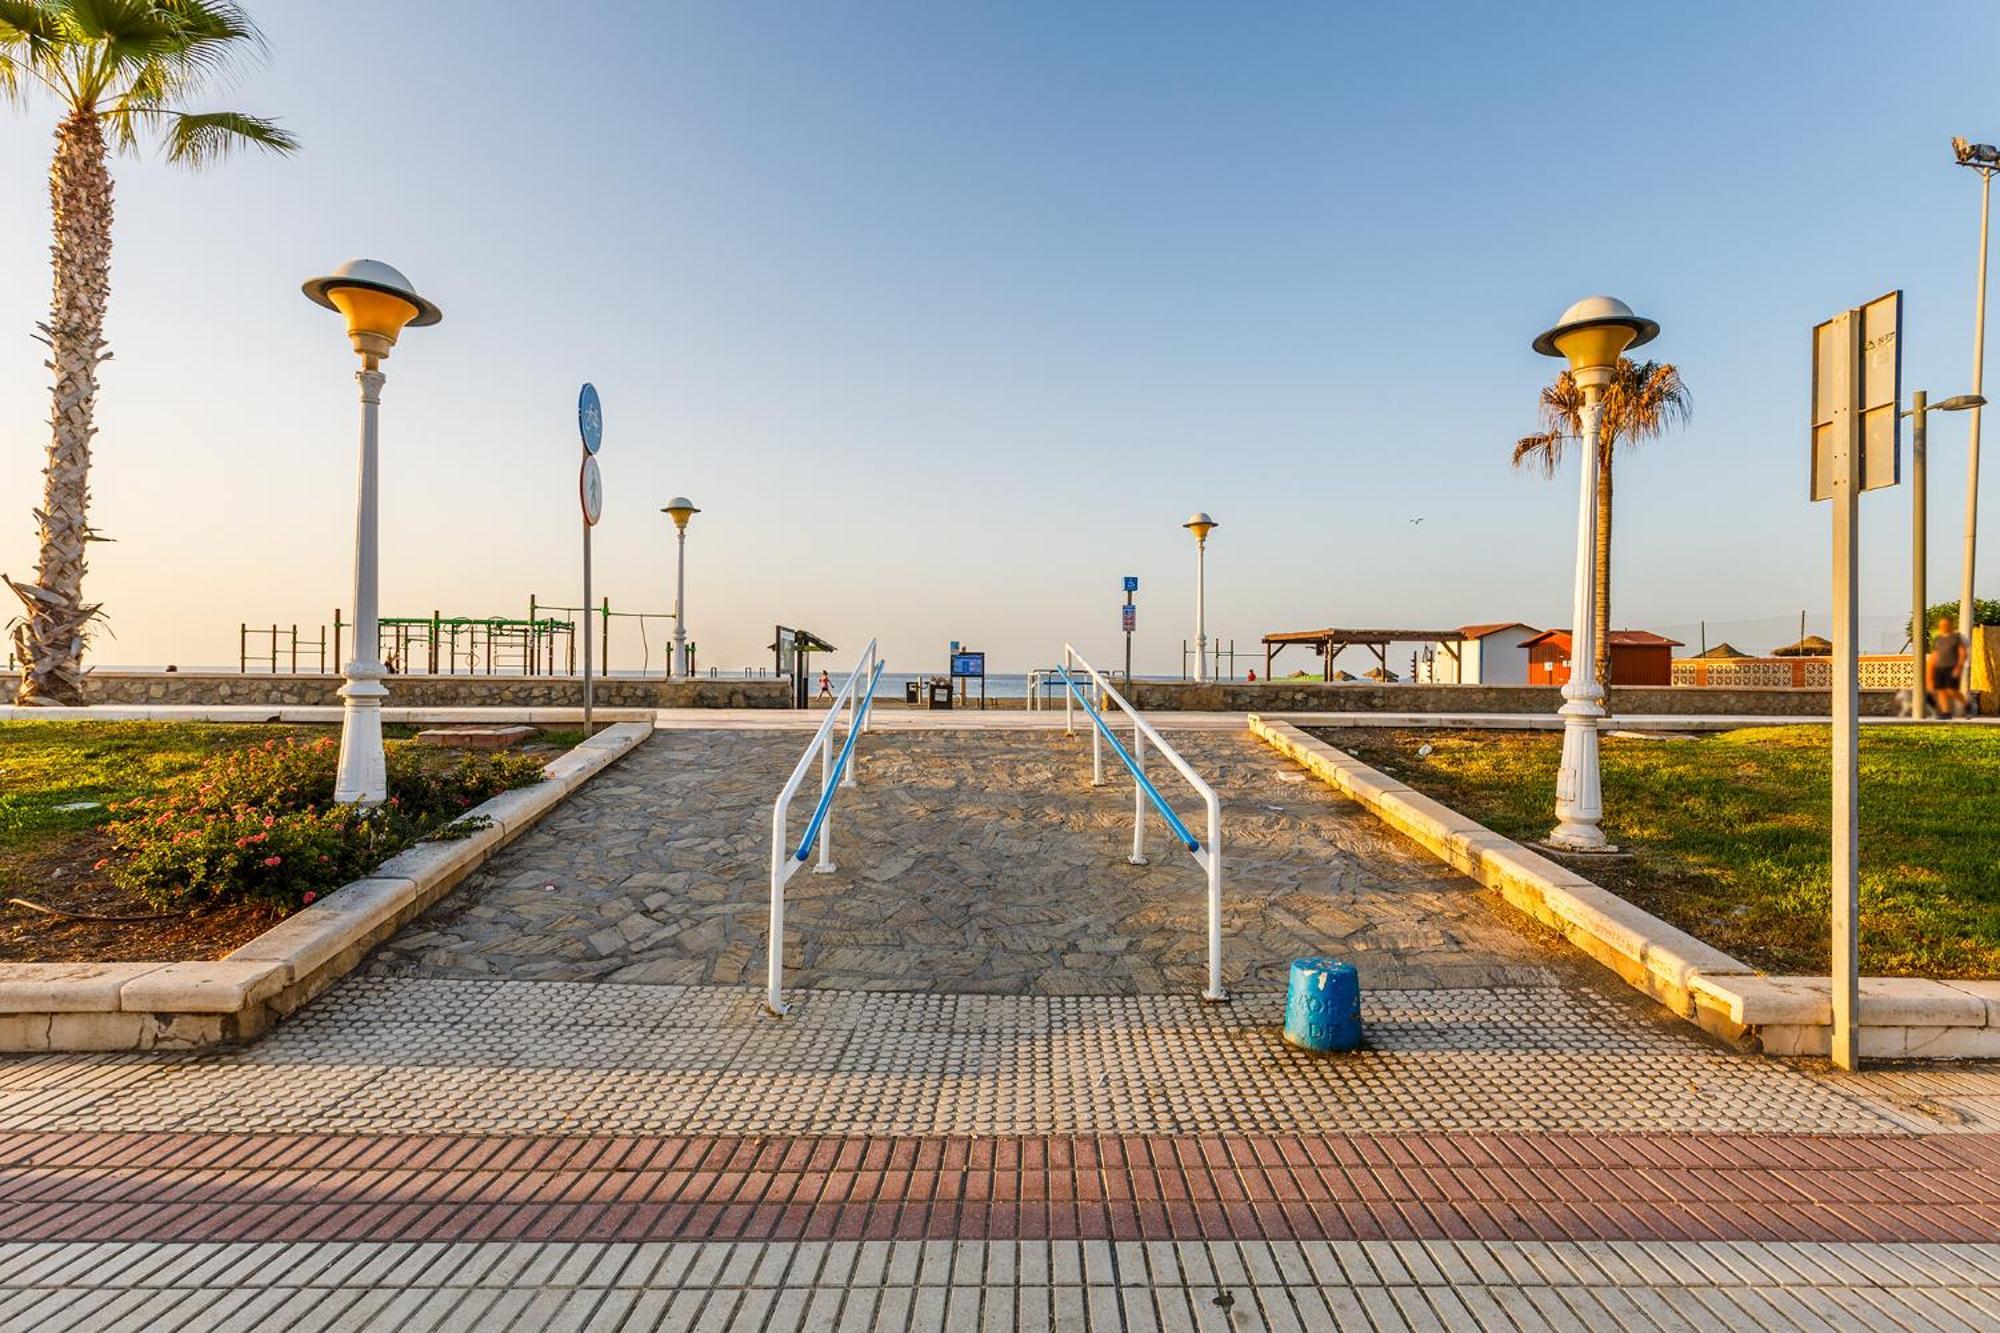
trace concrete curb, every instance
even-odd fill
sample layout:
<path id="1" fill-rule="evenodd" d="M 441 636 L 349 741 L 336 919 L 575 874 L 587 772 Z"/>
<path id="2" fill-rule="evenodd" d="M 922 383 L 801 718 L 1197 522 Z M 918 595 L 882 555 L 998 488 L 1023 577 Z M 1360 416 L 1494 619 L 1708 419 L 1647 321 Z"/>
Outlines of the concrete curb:
<path id="1" fill-rule="evenodd" d="M 373 874 L 328 893 L 218 961 L 122 962 L 0 964 L 0 1052 L 182 1049 L 237 1043 L 255 1038 L 353 969 L 373 947 L 427 908 L 584 783 L 653 734 L 650 721 L 619 723 L 590 738 L 546 766 L 546 781 L 504 793 L 466 813 L 491 819 L 491 826 L 460 840 L 422 842 L 382 864 Z"/>
<path id="2" fill-rule="evenodd" d="M 1771 977 L 1651 915 L 1557 862 L 1517 844 L 1285 722 L 1251 714 L 1251 732 L 1464 874 L 1499 893 L 1512 907 L 1559 932 L 1577 948 L 1680 1016 L 1717 1035 L 1774 1055 L 1825 1055 L 1831 1046 L 1831 983 L 1828 977 Z M 1862 1054 L 1878 1058 L 2000 1058 L 2000 981 L 1936 981 L 1908 978 L 1863 978 L 1860 1022 Z"/>

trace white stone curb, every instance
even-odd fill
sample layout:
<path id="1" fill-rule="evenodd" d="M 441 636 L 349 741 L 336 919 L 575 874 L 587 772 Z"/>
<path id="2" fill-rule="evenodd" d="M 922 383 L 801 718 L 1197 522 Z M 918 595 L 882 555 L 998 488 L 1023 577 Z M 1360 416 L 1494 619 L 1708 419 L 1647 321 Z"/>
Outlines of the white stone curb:
<path id="1" fill-rule="evenodd" d="M 194 1047 L 246 1041 L 321 992 L 360 962 L 373 946 L 418 915 L 577 788 L 638 745 L 653 731 L 650 720 L 615 724 L 549 763 L 543 783 L 501 794 L 466 813 L 492 820 L 490 827 L 459 840 L 422 842 L 383 863 L 372 875 L 330 892 L 218 961 L 0 964 L 0 1051 L 139 1050 Z"/>
<path id="2" fill-rule="evenodd" d="M 1716 1034 L 1776 1055 L 1825 1055 L 1830 1048 L 1831 988 L 1829 977 L 1770 977 L 1666 923 L 1554 861 L 1513 842 L 1285 722 L 1252 714 L 1251 732 L 1452 866 L 1489 888 L 1682 1017 Z M 1910 978 L 1863 978 L 1860 1022 L 1862 1055 L 1878 1058 L 2000 1058 L 2000 981 L 1934 981 Z"/>

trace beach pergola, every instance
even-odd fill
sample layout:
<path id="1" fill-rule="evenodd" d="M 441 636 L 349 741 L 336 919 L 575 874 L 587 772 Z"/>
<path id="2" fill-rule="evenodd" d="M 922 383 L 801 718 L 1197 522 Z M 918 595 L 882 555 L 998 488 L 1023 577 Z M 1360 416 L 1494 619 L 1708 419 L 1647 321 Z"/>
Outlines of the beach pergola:
<path id="1" fill-rule="evenodd" d="M 1702 661 L 1735 660 L 1746 659 L 1751 656 L 1725 641 L 1691 656 L 1688 660 Z"/>
<path id="2" fill-rule="evenodd" d="M 1829 640 L 1817 635 L 1807 635 L 1794 643 L 1773 649 L 1771 655 L 1775 657 L 1831 657 L 1833 646 Z"/>
<path id="3" fill-rule="evenodd" d="M 1271 679 L 1275 657 L 1285 648 L 1295 645 L 1311 645 L 1323 659 L 1323 681 L 1335 680 L 1334 662 L 1341 652 L 1352 646 L 1365 647 L 1376 656 L 1378 669 L 1385 677 L 1388 673 L 1386 662 L 1387 648 L 1394 643 L 1435 643 L 1456 662 L 1460 659 L 1462 645 L 1469 637 L 1463 629 L 1357 629 L 1331 627 L 1322 629 L 1270 633 L 1262 638 L 1266 651 L 1266 680 Z"/>

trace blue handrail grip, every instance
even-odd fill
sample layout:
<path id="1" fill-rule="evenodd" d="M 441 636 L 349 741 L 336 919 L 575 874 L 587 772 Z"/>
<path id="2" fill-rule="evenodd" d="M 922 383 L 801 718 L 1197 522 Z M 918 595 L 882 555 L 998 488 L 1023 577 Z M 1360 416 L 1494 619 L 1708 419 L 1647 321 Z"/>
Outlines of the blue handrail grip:
<path id="1" fill-rule="evenodd" d="M 808 857 L 826 816 L 870 707 L 880 679 L 886 666 L 886 660 L 877 664 L 866 693 L 857 707 L 856 714 L 841 752 L 829 776 L 827 784 L 794 857 L 797 861 L 804 862 Z"/>
<path id="2" fill-rule="evenodd" d="M 1200 844 L 1150 781 L 1139 769 L 1136 763 L 1085 696 L 1079 689 L 1066 668 L 1055 668 L 1071 692 L 1082 706 L 1171 828 L 1180 838 L 1189 851 L 1198 853 L 1201 849 Z"/>

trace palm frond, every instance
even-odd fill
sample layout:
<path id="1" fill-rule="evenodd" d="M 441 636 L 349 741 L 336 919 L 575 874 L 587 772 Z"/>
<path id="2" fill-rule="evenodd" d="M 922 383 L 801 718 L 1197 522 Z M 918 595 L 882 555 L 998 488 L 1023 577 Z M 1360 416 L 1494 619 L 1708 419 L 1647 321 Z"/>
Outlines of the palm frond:
<path id="1" fill-rule="evenodd" d="M 199 167 L 224 158 L 233 151 L 252 147 L 281 154 L 295 151 L 299 145 L 297 139 L 273 120 L 230 111 L 199 113 L 162 112 L 169 120 L 165 134 L 166 154 L 169 161 Z"/>
<path id="2" fill-rule="evenodd" d="M 1556 430 L 1521 437 L 1515 444 L 1510 465 L 1519 470 L 1534 470 L 1552 478 L 1559 468 L 1566 436 Z"/>

